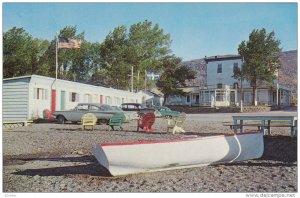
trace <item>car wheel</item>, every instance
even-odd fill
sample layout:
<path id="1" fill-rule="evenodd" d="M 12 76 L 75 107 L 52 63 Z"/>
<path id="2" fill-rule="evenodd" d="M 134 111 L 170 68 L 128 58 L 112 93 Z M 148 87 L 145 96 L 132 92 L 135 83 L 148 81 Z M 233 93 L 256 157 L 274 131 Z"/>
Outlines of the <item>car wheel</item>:
<path id="1" fill-rule="evenodd" d="M 64 116 L 60 116 L 62 115 L 58 116 L 57 121 L 59 124 L 64 124 L 65 123 L 65 119 Z"/>

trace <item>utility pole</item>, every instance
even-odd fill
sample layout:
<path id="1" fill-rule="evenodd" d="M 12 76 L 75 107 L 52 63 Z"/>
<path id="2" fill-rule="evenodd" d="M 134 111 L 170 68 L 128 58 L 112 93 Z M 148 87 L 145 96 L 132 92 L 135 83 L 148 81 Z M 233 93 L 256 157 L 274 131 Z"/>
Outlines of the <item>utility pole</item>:
<path id="1" fill-rule="evenodd" d="M 133 92 L 133 67 L 132 65 L 131 74 L 131 92 Z"/>
<path id="2" fill-rule="evenodd" d="M 57 80 L 58 72 L 58 33 L 56 36 L 56 75 L 55 80 Z"/>
<path id="3" fill-rule="evenodd" d="M 146 90 L 147 80 L 147 71 L 145 69 L 145 92 L 146 94 Z"/>
<path id="4" fill-rule="evenodd" d="M 243 79 L 241 76 L 241 88 L 240 93 L 241 91 L 241 95 L 240 98 L 241 96 L 240 103 L 240 112 L 243 112 L 243 88 L 242 81 L 243 83 Z"/>
<path id="5" fill-rule="evenodd" d="M 240 93 L 241 91 L 241 95 L 240 98 L 241 96 L 240 101 L 240 112 L 243 112 L 243 83 L 242 85 L 243 81 L 244 74 L 243 70 L 244 64 L 244 57 L 242 57 L 242 61 L 241 72 L 241 88 Z"/>
<path id="6" fill-rule="evenodd" d="M 277 80 L 276 87 L 276 98 L 277 102 L 276 100 L 277 106 L 279 106 L 279 85 Z"/>
<path id="7" fill-rule="evenodd" d="M 137 79 L 136 92 L 140 91 L 139 90 L 139 75 L 140 71 L 138 69 Z"/>

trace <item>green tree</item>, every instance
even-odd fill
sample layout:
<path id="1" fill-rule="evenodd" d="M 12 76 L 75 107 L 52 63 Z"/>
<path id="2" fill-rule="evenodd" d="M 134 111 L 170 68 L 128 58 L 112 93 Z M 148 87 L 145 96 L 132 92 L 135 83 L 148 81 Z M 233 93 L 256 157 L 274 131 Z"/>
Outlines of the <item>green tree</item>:
<path id="1" fill-rule="evenodd" d="M 165 105 L 166 100 L 169 96 L 174 95 L 183 95 L 187 94 L 179 87 L 183 87 L 186 86 L 186 80 L 188 80 L 195 79 L 196 75 L 196 72 L 189 67 L 185 65 L 181 66 L 180 63 L 181 63 L 181 59 L 172 55 L 173 56 L 168 56 L 163 59 L 163 66 L 164 70 L 160 78 L 157 82 L 157 86 L 161 91 L 164 95 L 164 98 L 163 105 Z"/>
<path id="2" fill-rule="evenodd" d="M 106 72 L 100 72 L 107 74 L 107 82 L 109 86 L 122 88 L 123 89 L 128 89 L 130 84 L 130 78 L 127 76 L 131 74 L 131 68 L 133 67 L 135 79 L 134 82 L 134 87 L 142 90 L 144 83 L 145 70 L 152 71 L 162 71 L 162 60 L 170 51 L 169 47 L 171 42 L 169 34 L 165 34 L 163 30 L 157 24 L 153 25 L 152 22 L 144 21 L 145 22 L 140 22 L 131 26 L 128 33 L 126 26 L 120 26 L 116 28 L 109 34 L 101 45 L 100 54 L 102 61 L 102 69 L 106 70 Z M 138 74 L 140 74 L 138 79 Z"/>
<path id="3" fill-rule="evenodd" d="M 33 43 L 31 51 L 32 57 L 32 61 L 31 66 L 32 64 L 32 72 L 30 73 L 34 74 L 46 76 L 49 76 L 51 67 L 47 64 L 45 64 L 45 62 L 43 58 L 49 46 L 49 41 L 46 40 L 34 39 L 32 43 Z"/>
<path id="4" fill-rule="evenodd" d="M 40 69 L 39 65 L 42 59 L 43 55 L 49 44 L 48 41 L 39 39 L 33 39 L 31 35 L 22 28 L 13 27 L 13 28 L 9 30 L 3 34 L 3 74 L 4 78 L 20 76 L 25 75 L 36 74 Z"/>
<path id="5" fill-rule="evenodd" d="M 105 86 L 109 86 L 117 88 L 118 87 L 122 89 L 128 89 L 129 85 L 128 76 L 130 74 L 131 68 L 130 64 L 128 62 L 128 41 L 127 30 L 125 26 L 120 26 L 116 28 L 106 36 L 105 41 L 101 44 L 99 52 L 101 59 L 101 69 L 93 76 L 97 76 L 102 79 L 101 81 Z"/>
<path id="6" fill-rule="evenodd" d="M 88 81 L 100 63 L 98 62 L 99 58 L 95 51 L 95 50 L 99 44 L 87 42 L 84 37 L 84 32 L 78 33 L 77 35 L 77 30 L 76 26 L 67 26 L 60 30 L 58 36 L 63 37 L 71 38 L 81 40 L 81 47 L 78 49 L 64 49 L 62 48 L 58 49 L 58 78 L 75 81 L 84 82 Z M 47 63 L 51 69 L 51 76 L 55 78 L 56 68 L 56 36 L 51 42 L 46 52 L 44 57 L 46 65 Z"/>
<path id="7" fill-rule="evenodd" d="M 239 54 L 243 57 L 244 61 L 243 67 L 243 72 L 246 78 L 250 83 L 252 87 L 253 91 L 252 105 L 256 105 L 256 90 L 261 81 L 265 81 L 271 83 L 276 77 L 276 71 L 280 66 L 279 55 L 281 51 L 280 46 L 280 41 L 275 38 L 275 34 L 272 30 L 272 32 L 268 34 L 264 28 L 260 30 L 255 29 L 250 33 L 248 41 L 242 41 L 239 46 L 238 49 Z"/>

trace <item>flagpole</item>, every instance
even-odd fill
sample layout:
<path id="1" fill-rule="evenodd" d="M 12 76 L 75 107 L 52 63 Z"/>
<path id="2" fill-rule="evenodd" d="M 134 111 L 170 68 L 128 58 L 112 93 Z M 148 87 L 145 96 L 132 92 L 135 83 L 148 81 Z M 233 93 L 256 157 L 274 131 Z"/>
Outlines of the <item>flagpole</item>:
<path id="1" fill-rule="evenodd" d="M 55 78 L 57 81 L 57 77 L 58 73 L 57 75 L 58 71 L 58 34 L 56 34 L 56 78 Z"/>

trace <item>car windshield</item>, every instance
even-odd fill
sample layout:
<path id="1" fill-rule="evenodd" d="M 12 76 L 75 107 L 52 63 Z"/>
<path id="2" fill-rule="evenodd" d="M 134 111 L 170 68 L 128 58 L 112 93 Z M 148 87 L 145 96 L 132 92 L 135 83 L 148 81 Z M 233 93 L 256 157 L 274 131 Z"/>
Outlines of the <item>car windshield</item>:
<path id="1" fill-rule="evenodd" d="M 171 111 L 172 110 L 167 107 L 163 107 L 163 109 L 167 111 Z"/>
<path id="2" fill-rule="evenodd" d="M 101 108 L 99 106 L 95 105 L 90 105 L 90 111 L 101 111 Z"/>
<path id="3" fill-rule="evenodd" d="M 143 109 L 147 108 L 147 106 L 143 104 L 140 104 L 141 109 Z"/>
<path id="4" fill-rule="evenodd" d="M 119 107 L 115 106 L 111 106 L 112 110 L 120 111 L 124 111 Z"/>
<path id="5" fill-rule="evenodd" d="M 86 104 L 79 104 L 78 106 L 77 104 L 76 110 L 81 111 L 88 111 L 88 105 Z"/>
<path id="6" fill-rule="evenodd" d="M 102 106 L 101 104 L 101 109 L 105 111 L 109 111 L 114 109 L 109 105 L 103 104 Z"/>

